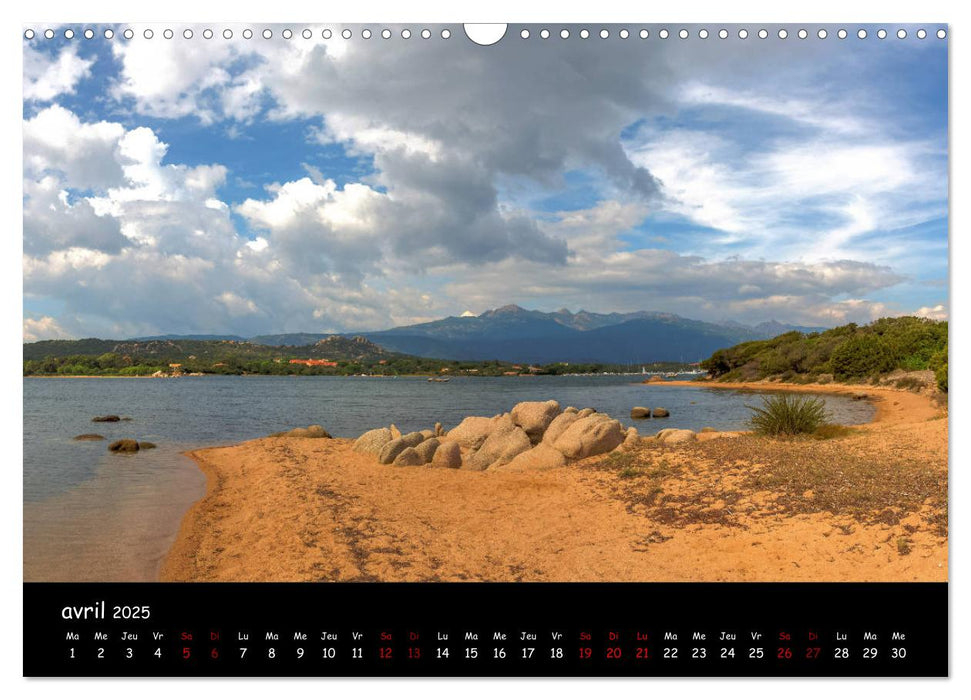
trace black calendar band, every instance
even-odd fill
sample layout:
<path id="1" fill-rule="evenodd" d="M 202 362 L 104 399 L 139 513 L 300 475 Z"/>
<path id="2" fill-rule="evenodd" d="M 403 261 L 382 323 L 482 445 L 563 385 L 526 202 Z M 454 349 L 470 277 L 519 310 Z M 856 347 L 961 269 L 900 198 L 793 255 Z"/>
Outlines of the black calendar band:
<path id="1" fill-rule="evenodd" d="M 748 676 L 942 676 L 948 675 L 947 583 L 815 584 L 801 583 L 637 584 L 536 583 L 160 584 L 84 584 L 24 583 L 24 675 L 29 676 Z"/>

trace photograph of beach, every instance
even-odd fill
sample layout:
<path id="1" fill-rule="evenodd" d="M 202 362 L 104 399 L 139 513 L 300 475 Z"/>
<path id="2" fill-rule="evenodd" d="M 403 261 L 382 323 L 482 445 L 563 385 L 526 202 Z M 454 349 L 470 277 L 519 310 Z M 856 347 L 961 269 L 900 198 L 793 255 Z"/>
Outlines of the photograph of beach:
<path id="1" fill-rule="evenodd" d="M 654 26 L 509 25 L 499 42 L 479 46 L 457 25 L 226 25 L 127 30 L 121 25 L 92 26 L 91 36 L 25 37 L 23 84 L 23 577 L 25 582 L 940 582 L 948 581 L 948 196 L 947 41 L 911 33 L 867 41 L 730 34 L 683 40 Z"/>

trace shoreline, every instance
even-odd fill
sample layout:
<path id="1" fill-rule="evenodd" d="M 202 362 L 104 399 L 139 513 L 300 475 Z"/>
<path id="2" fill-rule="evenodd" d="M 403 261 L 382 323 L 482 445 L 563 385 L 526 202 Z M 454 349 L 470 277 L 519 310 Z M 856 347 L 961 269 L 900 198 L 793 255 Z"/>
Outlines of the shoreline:
<path id="1" fill-rule="evenodd" d="M 644 515 L 617 500 L 618 481 L 603 474 L 594 458 L 544 472 L 519 473 L 388 467 L 350 450 L 352 439 L 263 438 L 234 445 L 186 451 L 206 478 L 206 494 L 188 509 L 159 572 L 161 581 L 418 580 L 947 580 L 947 541 L 924 524 L 899 527 L 863 525 L 848 517 L 820 512 L 784 516 L 762 506 L 739 528 L 700 524 L 672 528 L 645 521 Z M 863 385 L 794 385 L 764 382 L 719 384 L 685 381 L 664 384 L 708 388 L 866 395 L 876 408 L 873 419 L 844 442 L 866 454 L 888 441 L 898 441 L 919 430 L 927 432 L 926 442 L 946 470 L 947 422 L 930 397 L 901 390 Z M 649 548 L 666 555 L 651 563 L 628 540 L 653 527 L 660 543 Z M 828 532 L 854 532 L 850 560 L 842 569 Z M 764 559 L 738 566 L 736 549 L 743 544 L 768 551 Z M 792 567 L 775 568 L 775 559 L 789 557 L 790 548 L 817 553 Z M 913 542 L 921 557 L 894 557 L 893 542 Z M 690 470 L 705 461 L 687 451 L 670 452 Z M 694 476 L 663 483 L 674 494 L 692 488 Z M 886 551 L 887 561 L 855 552 Z M 732 441 L 711 439 L 695 450 Z M 920 515 L 930 522 L 932 509 L 925 503 Z M 806 442 L 797 448 L 810 453 L 818 444 Z"/>
<path id="2" fill-rule="evenodd" d="M 874 406 L 875 412 L 872 420 L 867 423 L 854 426 L 859 428 L 920 422 L 940 414 L 944 410 L 934 405 L 934 401 L 931 397 L 908 390 L 867 385 L 839 384 L 798 384 L 779 382 L 726 382 L 682 380 L 664 381 L 664 385 L 691 387 L 700 389 L 747 390 L 757 393 L 770 392 L 784 392 L 841 395 L 863 395 L 865 400 Z"/>

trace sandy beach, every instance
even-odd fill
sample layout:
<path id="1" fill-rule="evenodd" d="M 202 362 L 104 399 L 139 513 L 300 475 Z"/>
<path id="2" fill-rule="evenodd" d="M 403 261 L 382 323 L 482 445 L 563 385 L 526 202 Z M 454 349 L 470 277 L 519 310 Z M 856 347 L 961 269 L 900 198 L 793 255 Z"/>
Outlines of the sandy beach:
<path id="1" fill-rule="evenodd" d="M 874 421 L 830 439 L 770 439 L 748 434 L 710 434 L 695 442 L 668 445 L 646 440 L 633 451 L 596 456 L 546 471 L 478 471 L 382 465 L 372 456 L 352 451 L 352 440 L 275 437 L 189 453 L 207 477 L 207 494 L 188 511 L 160 577 L 169 581 L 947 581 L 947 479 L 948 423 L 945 411 L 926 395 L 872 386 L 683 383 L 689 386 L 863 394 L 877 406 Z M 644 436 L 665 427 L 661 420 L 634 422 Z"/>

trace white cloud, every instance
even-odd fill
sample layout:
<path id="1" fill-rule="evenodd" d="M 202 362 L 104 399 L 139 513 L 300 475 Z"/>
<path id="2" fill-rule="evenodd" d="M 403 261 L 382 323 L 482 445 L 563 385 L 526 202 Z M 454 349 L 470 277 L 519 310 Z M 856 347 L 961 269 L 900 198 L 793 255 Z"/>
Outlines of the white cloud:
<path id="1" fill-rule="evenodd" d="M 69 338 L 73 335 L 64 330 L 56 319 L 50 316 L 43 316 L 39 318 L 31 318 L 25 317 L 23 321 L 23 342 L 34 342 L 39 340 Z"/>
<path id="2" fill-rule="evenodd" d="M 66 46 L 54 57 L 34 49 L 27 44 L 24 49 L 23 84 L 23 96 L 25 101 L 49 101 L 61 95 L 74 93 L 79 82 L 90 75 L 94 59 L 83 59 L 78 56 L 76 46 Z"/>
<path id="3" fill-rule="evenodd" d="M 932 307 L 924 306 L 916 310 L 913 315 L 939 321 L 947 320 L 949 316 L 947 307 L 943 304 L 938 304 Z"/>
<path id="4" fill-rule="evenodd" d="M 23 130 L 24 170 L 27 177 L 40 177 L 45 174 L 56 173 L 62 176 L 66 186 L 78 188 L 104 188 L 123 183 L 124 174 L 116 152 L 119 141 L 126 132 L 121 124 L 104 121 L 84 123 L 71 111 L 55 104 L 24 121 Z"/>

